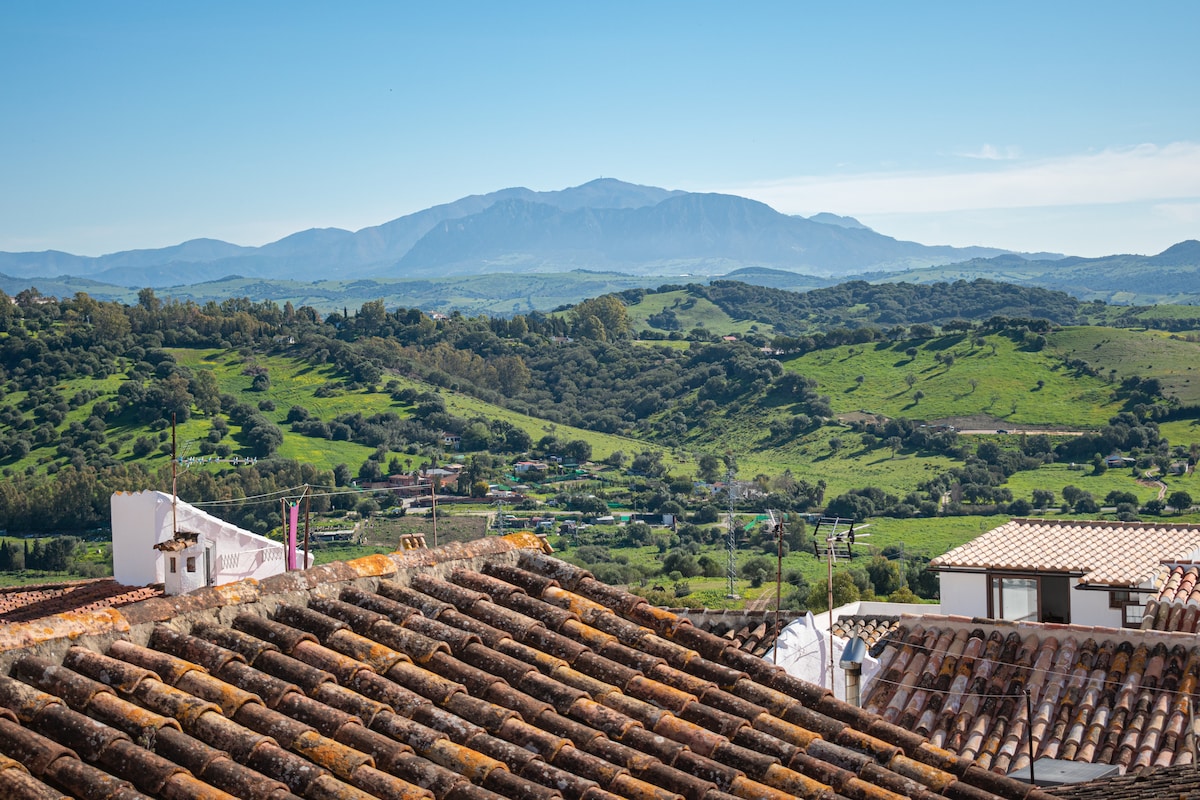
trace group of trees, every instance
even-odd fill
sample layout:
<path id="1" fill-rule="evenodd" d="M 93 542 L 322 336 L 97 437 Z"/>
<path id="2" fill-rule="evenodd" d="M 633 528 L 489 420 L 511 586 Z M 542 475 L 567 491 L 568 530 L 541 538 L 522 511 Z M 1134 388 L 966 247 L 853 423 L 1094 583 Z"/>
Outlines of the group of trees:
<path id="1" fill-rule="evenodd" d="M 28 570 L 35 570 L 51 572 L 66 572 L 73 566 L 79 542 L 77 538 L 69 536 L 59 536 L 44 540 L 38 539 L 31 544 L 28 540 L 20 544 L 7 539 L 0 544 L 0 572 Z"/>

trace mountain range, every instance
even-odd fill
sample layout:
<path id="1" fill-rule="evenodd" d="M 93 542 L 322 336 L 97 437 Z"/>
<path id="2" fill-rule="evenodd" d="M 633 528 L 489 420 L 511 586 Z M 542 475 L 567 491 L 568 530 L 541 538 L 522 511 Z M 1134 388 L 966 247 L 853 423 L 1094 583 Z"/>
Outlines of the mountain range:
<path id="1" fill-rule="evenodd" d="M 929 283 L 980 278 L 1060 290 L 1080 298 L 1120 304 L 1200 304 L 1200 241 L 1184 241 L 1155 256 L 1117 255 L 1087 259 L 1051 253 L 1017 253 L 996 248 L 929 246 L 881 235 L 853 218 L 824 212 L 807 218 L 782 214 L 760 202 L 731 195 L 686 192 L 600 179 L 555 192 L 513 188 L 463 198 L 357 231 L 329 228 L 304 230 L 257 248 L 197 238 L 174 246 L 86 257 L 55 251 L 0 254 L 0 288 L 11 295 L 34 286 L 45 294 L 65 297 L 81 290 L 99 299 L 132 302 L 139 288 L 152 287 L 175 299 L 201 302 L 236 297 L 308 304 L 324 312 L 373 299 L 433 311 L 502 314 L 547 310 L 606 292 L 723 278 L 801 292 L 853 279 Z"/>
<path id="2" fill-rule="evenodd" d="M 782 214 L 762 203 L 733 195 L 691 193 L 638 185 L 602 178 L 576 187 L 544 193 L 516 187 L 463 198 L 355 232 L 334 228 L 304 230 L 259 247 L 246 247 L 210 239 L 197 239 L 162 249 L 125 251 L 93 258 L 54 251 L 35 253 L 0 253 L 0 273 L 13 278 L 31 279 L 68 276 L 121 286 L 177 286 L 181 274 L 201 282 L 233 275 L 263 279 L 412 278 L 489 273 L 563 272 L 582 269 L 642 275 L 721 275 L 742 267 L 766 267 L 832 278 L 870 271 L 887 271 L 944 264 L 1005 254 L 996 248 L 929 246 L 883 236 L 851 218 L 826 213 L 807 218 Z"/>

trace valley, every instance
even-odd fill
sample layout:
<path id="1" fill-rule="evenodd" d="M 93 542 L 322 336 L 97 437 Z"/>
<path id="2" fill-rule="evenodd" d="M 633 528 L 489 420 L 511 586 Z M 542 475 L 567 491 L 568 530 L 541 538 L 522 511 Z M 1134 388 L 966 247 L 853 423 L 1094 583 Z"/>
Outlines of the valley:
<path id="1" fill-rule="evenodd" d="M 922 565 L 1008 515 L 1193 518 L 1164 499 L 1178 492 L 1200 498 L 1192 466 L 1200 449 L 1200 414 L 1190 373 L 1200 345 L 1185 333 L 1084 323 L 1107 309 L 1062 295 L 984 283 L 924 287 L 851 284 L 806 295 L 729 283 L 637 289 L 597 296 L 560 311 L 509 316 L 434 316 L 376 301 L 325 315 L 308 306 L 237 300 L 202 305 L 159 299 L 146 289 L 131 306 L 82 296 L 50 301 L 27 293 L 2 307 L 3 396 L 0 400 L 0 520 L 10 535 L 76 533 L 104 526 L 112 490 L 172 487 L 172 415 L 178 491 L 188 502 L 218 502 L 229 519 L 259 533 L 279 535 L 278 494 L 321 486 L 316 515 L 334 525 L 350 511 L 361 521 L 400 517 L 429 535 L 433 520 L 382 489 L 388 476 L 450 466 L 442 491 L 470 502 L 438 507 L 443 520 L 512 516 L 511 525 L 552 518 L 551 541 L 572 561 L 670 604 L 737 605 L 773 591 L 775 540 L 764 528 L 767 511 L 785 514 L 791 534 L 783 565 L 789 605 L 820 605 L 825 566 L 813 553 L 811 521 L 824 512 L 871 526 L 852 562 L 838 563 L 840 591 L 866 596 L 934 597 L 937 586 Z M 739 600 L 725 599 L 729 471 L 733 470 Z M 354 524 L 353 554 L 394 546 Z M 518 461 L 575 465 L 518 473 Z"/>

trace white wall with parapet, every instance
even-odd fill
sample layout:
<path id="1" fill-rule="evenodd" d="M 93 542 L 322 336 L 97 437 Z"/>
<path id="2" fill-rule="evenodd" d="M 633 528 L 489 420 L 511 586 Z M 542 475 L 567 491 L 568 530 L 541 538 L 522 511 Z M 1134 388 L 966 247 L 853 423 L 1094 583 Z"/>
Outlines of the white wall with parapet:
<path id="1" fill-rule="evenodd" d="M 219 519 L 182 501 L 178 501 L 173 516 L 171 495 L 159 491 L 115 492 L 111 499 L 114 571 L 114 580 L 125 585 L 138 586 L 164 582 L 167 553 L 154 549 L 154 545 L 173 539 L 175 530 L 198 533 L 198 544 L 187 552 L 198 554 L 198 563 L 203 564 L 203 550 L 210 542 L 213 549 L 214 586 L 247 578 L 262 579 L 285 571 L 285 546 Z M 311 554 L 305 559 L 301 549 L 297 559 L 311 567 L 313 561 Z"/>

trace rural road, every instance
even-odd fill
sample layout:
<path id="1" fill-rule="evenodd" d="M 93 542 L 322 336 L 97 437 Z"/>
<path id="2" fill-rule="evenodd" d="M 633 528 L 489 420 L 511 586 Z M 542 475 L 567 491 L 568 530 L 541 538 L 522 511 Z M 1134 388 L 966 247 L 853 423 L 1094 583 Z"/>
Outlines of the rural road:
<path id="1" fill-rule="evenodd" d="M 995 434 L 999 433 L 1008 434 L 1021 434 L 1036 435 L 1041 434 L 1063 436 L 1079 436 L 1084 435 L 1088 431 L 1068 431 L 1041 429 L 1021 428 L 992 428 L 990 429 L 964 429 L 956 431 L 960 434 L 967 435 L 974 435 Z"/>

